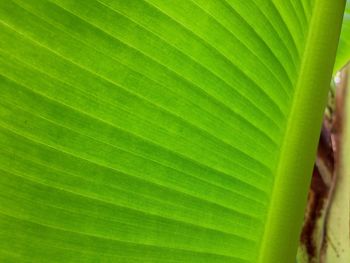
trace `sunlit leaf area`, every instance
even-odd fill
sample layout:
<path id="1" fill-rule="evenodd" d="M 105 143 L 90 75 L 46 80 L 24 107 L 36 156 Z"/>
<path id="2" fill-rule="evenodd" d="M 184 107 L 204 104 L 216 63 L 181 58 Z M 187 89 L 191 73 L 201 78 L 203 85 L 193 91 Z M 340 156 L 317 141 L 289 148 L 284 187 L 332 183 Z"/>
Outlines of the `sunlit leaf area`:
<path id="1" fill-rule="evenodd" d="M 197 263 L 336 263 L 350 263 L 349 224 L 350 166 L 350 102 L 348 93 L 350 68 L 345 66 L 350 59 L 350 7 L 345 0 L 81 0 L 0 0 L 0 262 L 38 262 Z"/>

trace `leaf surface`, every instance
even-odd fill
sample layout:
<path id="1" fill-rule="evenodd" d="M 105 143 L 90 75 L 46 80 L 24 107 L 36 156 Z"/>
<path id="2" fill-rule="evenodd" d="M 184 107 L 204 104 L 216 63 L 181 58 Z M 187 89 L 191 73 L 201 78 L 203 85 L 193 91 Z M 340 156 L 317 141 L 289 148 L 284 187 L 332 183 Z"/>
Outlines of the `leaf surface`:
<path id="1" fill-rule="evenodd" d="M 0 2 L 1 88 L 0 97 L 0 227 L 0 257 L 7 262 L 294 262 L 294 258 L 322 115 L 333 64 L 344 4 L 343 0 L 244 1 L 165 0 L 129 1 L 14 0 Z"/>
<path id="2" fill-rule="evenodd" d="M 340 70 L 350 59 L 350 1 L 348 0 L 347 0 L 346 5 L 342 26 L 340 38 L 337 53 L 336 60 L 334 68 L 334 71 Z"/>

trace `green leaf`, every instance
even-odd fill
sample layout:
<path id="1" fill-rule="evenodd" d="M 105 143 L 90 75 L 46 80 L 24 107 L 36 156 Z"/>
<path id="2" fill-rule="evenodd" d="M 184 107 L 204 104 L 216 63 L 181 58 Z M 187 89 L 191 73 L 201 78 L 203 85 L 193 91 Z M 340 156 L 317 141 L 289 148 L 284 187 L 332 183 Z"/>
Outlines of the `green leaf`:
<path id="1" fill-rule="evenodd" d="M 344 4 L 344 0 L 281 0 L 231 1 L 185 0 L 174 1 L 70 0 L 0 1 L 1 84 L 0 101 L 0 258 L 7 262 L 294 262 L 298 239 L 323 111 L 335 56 Z"/>
<path id="2" fill-rule="evenodd" d="M 334 71 L 340 70 L 350 59 L 350 0 L 347 0 L 343 21 L 341 33 L 338 47 L 335 65 L 334 67 Z"/>

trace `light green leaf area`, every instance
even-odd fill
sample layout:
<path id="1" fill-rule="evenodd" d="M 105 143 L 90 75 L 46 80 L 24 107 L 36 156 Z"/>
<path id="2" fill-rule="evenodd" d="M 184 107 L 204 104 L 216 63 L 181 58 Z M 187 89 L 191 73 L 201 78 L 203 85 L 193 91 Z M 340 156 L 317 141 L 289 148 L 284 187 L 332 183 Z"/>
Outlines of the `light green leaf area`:
<path id="1" fill-rule="evenodd" d="M 334 71 L 340 70 L 350 59 L 350 0 L 347 0 L 346 5 L 343 21 L 341 32 L 338 49 L 337 52 L 336 60 L 334 68 Z"/>
<path id="2" fill-rule="evenodd" d="M 272 263 L 294 262 L 308 186 L 340 29 L 341 18 L 345 2 L 341 0 L 257 0 L 253 1 L 163 0 L 132 1 L 116 0 L 52 0 L 0 1 L 1 22 L 0 37 L 1 53 L 0 114 L 0 261 L 5 262 L 264 262 Z"/>

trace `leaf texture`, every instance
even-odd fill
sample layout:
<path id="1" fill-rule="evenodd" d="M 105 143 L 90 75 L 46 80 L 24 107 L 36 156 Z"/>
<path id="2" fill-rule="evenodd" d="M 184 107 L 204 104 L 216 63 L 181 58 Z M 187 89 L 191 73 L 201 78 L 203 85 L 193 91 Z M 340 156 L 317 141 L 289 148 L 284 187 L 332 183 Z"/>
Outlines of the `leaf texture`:
<path id="1" fill-rule="evenodd" d="M 139 1 L 99 0 L 78 1 L 64 0 L 0 1 L 1 22 L 0 159 L 0 256 L 3 262 L 263 262 L 293 262 L 312 163 L 312 154 L 315 149 L 336 47 L 344 1 L 338 0 L 331 4 L 324 0 L 258 1 L 156 0 Z M 305 149 L 295 149 L 298 142 L 304 143 Z M 305 139 L 301 132 L 306 126 Z"/>
<path id="2" fill-rule="evenodd" d="M 348 0 L 347 1 L 344 15 L 341 33 L 338 47 L 335 65 L 334 67 L 334 71 L 340 70 L 343 67 L 349 62 L 350 58 L 350 1 Z"/>

